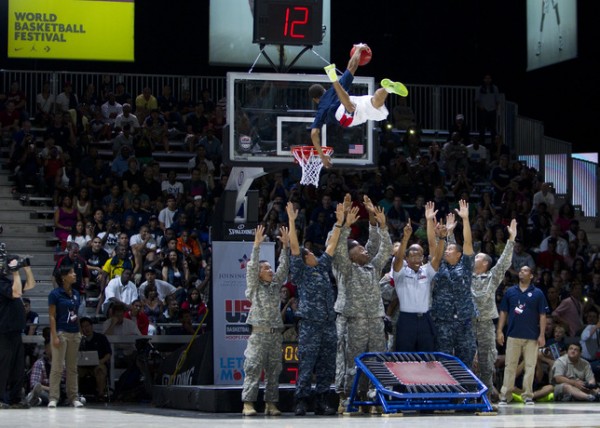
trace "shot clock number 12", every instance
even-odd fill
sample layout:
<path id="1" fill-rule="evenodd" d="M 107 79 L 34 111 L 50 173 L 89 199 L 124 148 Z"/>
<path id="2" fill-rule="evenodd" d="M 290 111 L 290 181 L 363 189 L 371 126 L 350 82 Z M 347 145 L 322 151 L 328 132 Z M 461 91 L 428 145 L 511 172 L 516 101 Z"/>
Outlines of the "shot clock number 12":
<path id="1" fill-rule="evenodd" d="M 253 42 L 263 44 L 296 45 L 312 46 L 321 44 L 323 35 L 322 20 L 323 0 L 254 0 L 254 17 Z"/>

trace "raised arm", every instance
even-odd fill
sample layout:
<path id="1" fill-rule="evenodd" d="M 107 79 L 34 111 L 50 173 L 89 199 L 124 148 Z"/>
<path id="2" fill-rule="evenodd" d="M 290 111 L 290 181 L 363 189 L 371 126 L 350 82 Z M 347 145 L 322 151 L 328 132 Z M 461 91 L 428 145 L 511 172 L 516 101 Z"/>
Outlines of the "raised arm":
<path id="1" fill-rule="evenodd" d="M 259 275 L 260 271 L 259 260 L 260 246 L 265 238 L 264 229 L 265 231 L 264 225 L 257 225 L 255 233 L 255 237 L 251 256 L 250 260 L 247 264 L 246 269 L 246 280 L 247 286 L 246 293 L 246 297 L 250 298 L 254 289 L 258 288 L 259 280 Z"/>
<path id="2" fill-rule="evenodd" d="M 427 223 L 426 229 L 427 233 L 428 243 L 430 250 L 436 246 L 436 242 L 435 227 L 437 210 L 435 210 L 435 206 L 434 202 L 428 201 L 425 206 L 425 216 Z"/>
<path id="3" fill-rule="evenodd" d="M 296 219 L 298 214 L 298 210 L 295 210 L 292 202 L 288 202 L 286 206 L 286 211 L 288 216 L 289 222 L 289 242 L 291 253 L 293 256 L 300 255 L 300 249 L 297 232 L 295 224 Z"/>
<path id="4" fill-rule="evenodd" d="M 344 225 L 341 231 L 341 235 L 338 239 L 337 247 L 335 247 L 334 258 L 333 262 L 337 270 L 342 271 L 350 267 L 351 263 L 349 257 L 347 246 L 347 240 L 350 231 L 350 227 L 358 218 L 359 207 L 354 207 L 347 213 Z"/>
<path id="5" fill-rule="evenodd" d="M 447 227 L 442 224 L 437 224 L 434 233 L 438 239 L 434 249 L 432 253 L 431 265 L 433 269 L 437 272 L 442 261 L 445 247 L 447 234 L 448 232 Z"/>
<path id="6" fill-rule="evenodd" d="M 463 254 L 468 256 L 473 254 L 472 236 L 469 218 L 469 204 L 464 200 L 459 200 L 459 209 L 456 210 L 458 214 L 462 219 L 463 223 Z"/>
<path id="7" fill-rule="evenodd" d="M 289 273 L 289 231 L 287 227 L 282 226 L 280 229 L 280 234 L 278 238 L 282 244 L 282 247 L 279 259 L 279 263 L 274 275 L 272 284 L 277 284 L 281 285 L 287 277 Z"/>
<path id="8" fill-rule="evenodd" d="M 389 255 L 392 249 L 392 245 L 387 226 L 386 221 L 386 215 L 382 207 L 377 207 L 375 216 L 379 226 L 377 233 L 379 235 L 380 241 L 378 252 L 371 262 L 375 268 L 380 272 L 387 260 L 389 260 Z"/>
<path id="9" fill-rule="evenodd" d="M 333 257 L 335 250 L 336 249 L 344 222 L 345 213 L 345 209 L 343 204 L 338 204 L 336 207 L 336 222 L 334 225 L 330 238 L 329 238 L 325 252 Z"/>
<path id="10" fill-rule="evenodd" d="M 492 278 L 492 282 L 495 290 L 499 286 L 505 273 L 511 265 L 513 253 L 514 246 L 514 242 L 517 232 L 517 222 L 513 218 L 508 228 L 509 237 L 506 245 L 501 255 L 496 264 L 490 271 Z"/>
<path id="11" fill-rule="evenodd" d="M 393 268 L 393 272 L 399 272 L 403 265 L 404 259 L 409 241 L 412 234 L 412 228 L 410 219 L 405 226 L 403 230 L 404 231 L 400 247 L 398 249 L 394 255 Z"/>
<path id="12" fill-rule="evenodd" d="M 367 195 L 364 195 L 363 203 L 369 214 L 369 235 L 368 240 L 365 246 L 368 254 L 371 259 L 376 255 L 379 249 L 380 243 L 380 237 L 376 230 L 377 223 L 376 214 L 377 211 L 375 206 Z"/>
<path id="13" fill-rule="evenodd" d="M 325 168 L 329 168 L 332 166 L 332 162 L 330 156 L 324 154 L 321 146 L 320 129 L 318 128 L 311 128 L 311 139 L 312 143 L 318 154 Z"/>

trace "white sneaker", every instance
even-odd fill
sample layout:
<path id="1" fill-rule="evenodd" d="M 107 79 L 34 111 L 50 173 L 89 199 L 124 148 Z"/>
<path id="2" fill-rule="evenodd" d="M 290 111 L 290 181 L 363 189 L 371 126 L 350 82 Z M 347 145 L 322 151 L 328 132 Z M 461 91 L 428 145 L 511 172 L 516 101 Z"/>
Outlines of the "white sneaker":
<path id="1" fill-rule="evenodd" d="M 72 402 L 72 406 L 75 408 L 80 408 L 84 407 L 84 405 L 81 401 L 77 400 L 75 400 Z"/>
<path id="2" fill-rule="evenodd" d="M 53 409 L 57 407 L 57 401 L 53 400 L 51 400 L 48 404 L 47 408 L 51 408 Z"/>

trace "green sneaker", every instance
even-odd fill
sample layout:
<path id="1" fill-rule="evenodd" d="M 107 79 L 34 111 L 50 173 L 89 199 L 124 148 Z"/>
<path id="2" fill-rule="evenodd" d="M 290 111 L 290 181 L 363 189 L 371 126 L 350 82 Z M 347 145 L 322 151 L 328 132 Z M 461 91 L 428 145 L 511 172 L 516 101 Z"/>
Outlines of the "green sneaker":
<path id="1" fill-rule="evenodd" d="M 331 82 L 334 82 L 338 80 L 336 70 L 336 65 L 333 63 L 329 65 L 325 67 L 324 68 L 324 69 L 328 77 Z"/>
<path id="2" fill-rule="evenodd" d="M 552 392 L 546 395 L 547 396 L 542 397 L 537 400 L 539 402 L 553 402 L 554 400 L 554 395 Z"/>
<path id="3" fill-rule="evenodd" d="M 405 97 L 408 95 L 408 91 L 404 84 L 400 82 L 394 82 L 389 79 L 383 79 L 381 82 L 381 86 L 389 93 L 393 93 L 403 97 Z"/>
<path id="4" fill-rule="evenodd" d="M 514 393 L 512 393 L 512 401 L 518 403 L 523 403 L 525 402 L 521 396 L 521 395 Z"/>

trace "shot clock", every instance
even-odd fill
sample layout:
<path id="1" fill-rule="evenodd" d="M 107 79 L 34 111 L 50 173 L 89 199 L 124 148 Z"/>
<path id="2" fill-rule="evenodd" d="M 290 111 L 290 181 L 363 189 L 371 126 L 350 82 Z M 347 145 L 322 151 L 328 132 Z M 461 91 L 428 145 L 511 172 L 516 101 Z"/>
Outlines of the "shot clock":
<path id="1" fill-rule="evenodd" d="M 282 356 L 283 368 L 279 380 L 280 383 L 291 384 L 295 384 L 297 379 L 298 373 L 298 342 L 284 341 L 282 344 Z"/>
<path id="2" fill-rule="evenodd" d="M 254 0 L 254 9 L 253 43 L 284 45 L 309 46 L 321 45 L 323 36 L 322 20 L 323 12 L 323 0 Z"/>

